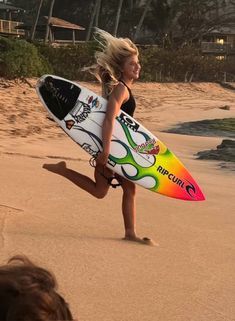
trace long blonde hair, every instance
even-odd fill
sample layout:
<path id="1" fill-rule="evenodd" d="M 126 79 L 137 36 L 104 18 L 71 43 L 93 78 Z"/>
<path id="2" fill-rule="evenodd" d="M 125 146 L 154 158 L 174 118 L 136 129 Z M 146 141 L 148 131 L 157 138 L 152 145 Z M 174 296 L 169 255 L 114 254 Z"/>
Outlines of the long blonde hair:
<path id="1" fill-rule="evenodd" d="M 126 38 L 118 38 L 113 36 L 107 32 L 96 27 L 95 34 L 95 40 L 98 41 L 99 49 L 95 53 L 96 64 L 85 69 L 88 70 L 101 82 L 102 86 L 102 95 L 106 98 L 109 96 L 113 89 L 118 83 L 121 78 L 122 74 L 122 67 L 125 59 L 133 55 L 139 55 L 138 49 L 134 43 L 130 39 Z"/>

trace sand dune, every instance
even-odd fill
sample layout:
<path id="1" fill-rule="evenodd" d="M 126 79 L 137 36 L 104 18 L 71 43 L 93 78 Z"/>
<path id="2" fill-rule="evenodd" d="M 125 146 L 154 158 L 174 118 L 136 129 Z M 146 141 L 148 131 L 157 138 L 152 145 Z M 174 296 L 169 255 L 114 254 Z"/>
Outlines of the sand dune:
<path id="1" fill-rule="evenodd" d="M 219 118 L 235 117 L 235 92 L 223 88 L 217 84 L 206 83 L 194 84 L 170 84 L 136 83 L 133 89 L 137 102 L 136 118 L 168 145 L 171 150 L 179 157 L 197 180 L 205 194 L 206 201 L 197 203 L 185 202 L 160 196 L 138 187 L 137 204 L 137 225 L 139 235 L 153 238 L 160 246 L 150 247 L 122 241 L 123 231 L 121 211 L 121 189 L 112 190 L 104 200 L 96 200 L 64 178 L 43 169 L 43 163 L 55 163 L 64 159 L 69 167 L 93 177 L 93 170 L 88 164 L 89 156 L 79 148 L 49 119 L 34 90 L 36 79 L 24 81 L 8 81 L 0 79 L 0 164 L 1 168 L 0 203 L 0 246 L 1 262 L 5 262 L 11 255 L 22 253 L 28 255 L 31 259 L 55 272 L 62 292 L 70 303 L 74 315 L 82 321 L 230 321 L 235 320 L 234 296 L 235 292 L 235 263 L 234 172 L 220 167 L 218 161 L 197 160 L 195 154 L 201 150 L 210 149 L 221 143 L 222 137 L 205 137 L 171 134 L 162 131 L 180 122 Z M 99 85 L 92 83 L 82 84 L 99 93 Z M 220 108 L 228 105 L 227 111 Z"/>

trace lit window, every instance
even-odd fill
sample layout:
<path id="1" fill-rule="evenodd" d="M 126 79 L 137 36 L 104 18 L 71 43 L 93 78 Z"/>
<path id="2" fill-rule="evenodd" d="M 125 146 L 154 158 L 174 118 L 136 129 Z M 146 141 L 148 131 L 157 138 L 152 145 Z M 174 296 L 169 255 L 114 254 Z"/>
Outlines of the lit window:
<path id="1" fill-rule="evenodd" d="M 219 60 L 224 60 L 225 58 L 225 56 L 216 56 L 216 59 Z"/>
<path id="2" fill-rule="evenodd" d="M 224 43 L 224 39 L 220 38 L 217 38 L 216 41 L 216 43 L 221 44 L 223 45 Z"/>

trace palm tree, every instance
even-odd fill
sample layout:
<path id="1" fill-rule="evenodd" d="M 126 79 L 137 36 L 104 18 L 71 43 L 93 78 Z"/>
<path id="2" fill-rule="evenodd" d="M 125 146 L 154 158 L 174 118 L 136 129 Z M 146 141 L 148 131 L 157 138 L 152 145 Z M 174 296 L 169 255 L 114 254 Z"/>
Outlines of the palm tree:
<path id="1" fill-rule="evenodd" d="M 150 5 L 152 0 L 147 0 L 144 11 L 143 12 L 140 19 L 138 24 L 136 30 L 134 37 L 134 40 L 136 40 L 142 27 L 144 20 Z"/>
<path id="2" fill-rule="evenodd" d="M 99 22 L 99 18 L 101 6 L 101 0 L 97 0 L 96 17 L 95 15 L 95 27 L 98 27 Z"/>
<path id="3" fill-rule="evenodd" d="M 50 29 L 50 22 L 52 15 L 53 10 L 55 2 L 55 0 L 52 0 L 51 3 L 49 11 L 47 26 L 46 31 L 45 40 L 45 44 L 48 40 Z"/>
<path id="4" fill-rule="evenodd" d="M 88 29 L 86 37 L 86 41 L 89 41 L 90 40 L 91 32 L 92 28 L 94 24 L 95 18 L 96 16 L 96 20 L 95 24 L 98 20 L 97 14 L 98 15 L 99 15 L 100 7 L 101 2 L 100 0 L 96 0 L 94 7 L 94 11 L 93 9 L 92 13 Z"/>
<path id="5" fill-rule="evenodd" d="M 35 36 L 35 33 L 39 17 L 42 5 L 44 0 L 40 0 L 39 5 L 37 11 L 37 13 L 35 21 L 32 28 L 31 35 L 31 41 L 33 41 Z"/>
<path id="6" fill-rule="evenodd" d="M 113 35 L 116 36 L 117 34 L 118 27 L 119 23 L 121 10 L 122 8 L 123 0 L 119 0 L 119 4 L 116 17 L 114 29 Z"/>

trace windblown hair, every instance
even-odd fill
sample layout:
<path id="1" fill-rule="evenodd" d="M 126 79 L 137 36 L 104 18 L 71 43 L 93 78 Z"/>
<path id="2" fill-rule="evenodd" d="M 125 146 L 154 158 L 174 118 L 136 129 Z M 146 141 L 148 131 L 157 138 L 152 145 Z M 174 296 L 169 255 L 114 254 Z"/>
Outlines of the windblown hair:
<path id="1" fill-rule="evenodd" d="M 109 96 L 113 89 L 118 83 L 121 78 L 122 72 L 122 67 L 125 59 L 133 55 L 139 55 L 138 49 L 134 43 L 130 39 L 126 38 L 117 38 L 113 36 L 107 32 L 103 30 L 96 28 L 95 34 L 95 38 L 98 42 L 100 47 L 98 51 L 96 51 L 95 56 L 96 60 L 96 64 L 92 66 L 85 69 L 90 71 L 91 73 L 95 75 L 97 79 L 101 82 L 102 86 L 102 93 L 105 98 Z"/>
<path id="2" fill-rule="evenodd" d="M 61 295 L 56 292 L 57 286 L 55 277 L 49 271 L 35 265 L 27 258 L 23 256 L 14 256 L 9 261 L 7 265 L 0 267 L 0 321 L 41 321 L 64 320 L 73 320 L 72 315 L 67 304 Z"/>

